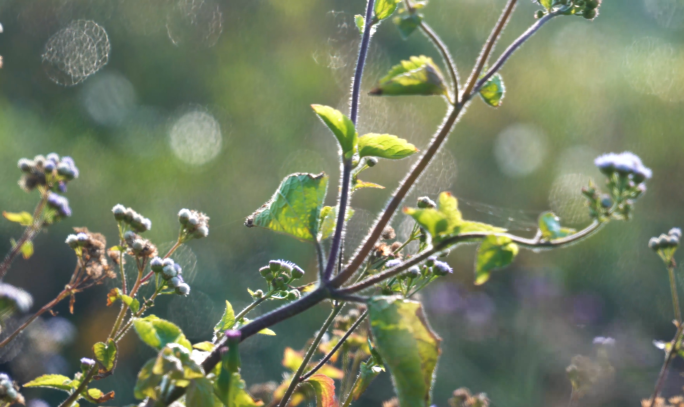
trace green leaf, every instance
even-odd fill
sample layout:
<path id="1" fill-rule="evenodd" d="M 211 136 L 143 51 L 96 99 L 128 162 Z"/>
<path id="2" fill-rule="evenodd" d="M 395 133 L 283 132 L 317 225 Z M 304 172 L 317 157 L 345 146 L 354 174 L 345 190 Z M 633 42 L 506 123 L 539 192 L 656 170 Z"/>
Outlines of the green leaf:
<path id="1" fill-rule="evenodd" d="M 356 26 L 359 31 L 359 32 L 362 36 L 365 29 L 365 17 L 361 15 L 355 15 L 354 19 L 355 21 Z"/>
<path id="2" fill-rule="evenodd" d="M 246 390 L 246 385 L 239 373 L 232 373 L 228 385 L 230 386 L 227 393 L 227 403 L 223 404 L 227 407 L 258 407 L 264 404 L 260 401 L 258 402 L 254 400 Z"/>
<path id="3" fill-rule="evenodd" d="M 358 179 L 354 179 L 353 182 L 352 187 L 352 191 L 355 191 L 359 189 L 366 188 L 381 189 L 385 189 L 385 187 L 381 185 L 375 183 L 364 181 Z"/>
<path id="4" fill-rule="evenodd" d="M 99 404 L 104 403 L 113 399 L 115 395 L 114 391 L 111 391 L 105 394 L 104 392 L 98 389 L 94 388 L 89 388 L 85 393 L 85 398 L 89 401 L 93 403 Z"/>
<path id="5" fill-rule="evenodd" d="M 335 387 L 334 380 L 322 374 L 314 374 L 304 382 L 309 384 L 313 387 L 316 398 L 316 407 L 335 407 Z"/>
<path id="6" fill-rule="evenodd" d="M 370 384 L 380 373 L 384 371 L 384 368 L 380 366 L 371 366 L 365 362 L 360 365 L 359 379 L 356 382 L 356 384 L 352 391 L 353 399 L 356 400 L 364 393 Z"/>
<path id="7" fill-rule="evenodd" d="M 417 13 L 412 14 L 408 14 L 403 16 L 396 16 L 393 20 L 399 31 L 402 38 L 407 39 L 420 25 L 422 21 L 423 16 Z"/>
<path id="8" fill-rule="evenodd" d="M 360 157 L 370 156 L 389 159 L 400 159 L 405 158 L 419 151 L 414 145 L 405 140 L 393 135 L 385 134 L 378 134 L 370 133 L 359 138 L 358 143 Z"/>
<path id="9" fill-rule="evenodd" d="M 138 399 L 144 399 L 148 397 L 156 400 L 158 397 L 158 392 L 157 387 L 160 383 L 163 377 L 153 373 L 153 369 L 156 363 L 156 359 L 149 359 L 141 369 L 138 374 L 136 384 L 134 388 L 134 396 Z"/>
<path id="10" fill-rule="evenodd" d="M 26 212 L 14 213 L 3 211 L 3 216 L 7 219 L 12 222 L 18 223 L 22 226 L 29 226 L 33 224 L 33 217 L 30 213 Z"/>
<path id="11" fill-rule="evenodd" d="M 458 209 L 457 199 L 447 192 L 440 193 L 437 208 L 427 208 L 423 209 L 415 208 L 405 208 L 404 212 L 414 218 L 417 223 L 428 231 L 432 237 L 434 243 L 437 243 L 446 238 L 460 234 L 482 232 L 501 233 L 506 231 L 504 229 L 478 222 L 464 221 L 461 213 Z"/>
<path id="12" fill-rule="evenodd" d="M 186 401 L 185 405 L 188 407 L 219 407 L 223 405 L 214 394 L 213 386 L 209 379 L 202 377 L 191 381 L 186 392 Z"/>
<path id="13" fill-rule="evenodd" d="M 31 258 L 34 253 L 34 246 L 33 241 L 29 240 L 26 240 L 22 245 L 20 249 L 22 256 L 25 260 Z"/>
<path id="14" fill-rule="evenodd" d="M 122 293 L 120 289 L 114 288 L 108 293 L 107 298 L 107 306 L 111 305 L 118 300 L 120 300 L 128 306 L 134 313 L 138 312 L 140 308 L 140 304 L 138 300 Z"/>
<path id="15" fill-rule="evenodd" d="M 185 347 L 186 349 L 191 350 L 192 346 L 178 326 L 168 321 L 159 318 L 154 315 L 150 315 L 144 318 L 135 320 L 134 325 L 135 330 L 142 341 L 155 349 L 160 350 L 170 343 L 177 343 Z"/>
<path id="16" fill-rule="evenodd" d="M 332 132 L 338 140 L 343 152 L 345 158 L 350 158 L 354 153 L 356 149 L 358 136 L 353 122 L 348 117 L 332 107 L 313 104 L 315 105 L 311 105 L 315 112 Z"/>
<path id="17" fill-rule="evenodd" d="M 193 345 L 193 348 L 196 349 L 203 351 L 210 352 L 215 348 L 215 344 L 211 342 L 207 341 L 197 343 Z"/>
<path id="18" fill-rule="evenodd" d="M 553 5 L 554 1 L 555 0 L 539 0 L 539 4 L 543 6 L 546 10 L 550 10 Z"/>
<path id="19" fill-rule="evenodd" d="M 23 385 L 23 387 L 35 387 L 50 388 L 70 392 L 75 389 L 79 386 L 80 382 L 71 379 L 65 376 L 61 375 L 53 374 L 41 376 Z"/>
<path id="20" fill-rule="evenodd" d="M 545 212 L 540 215 L 538 223 L 541 234 L 543 239 L 549 241 L 560 238 L 569 236 L 575 233 L 577 230 L 570 228 L 565 228 L 560 225 L 560 219 L 552 212 Z"/>
<path id="21" fill-rule="evenodd" d="M 400 0 L 376 0 L 374 10 L 375 17 L 379 22 L 389 17 L 393 14 L 397 7 Z"/>
<path id="22" fill-rule="evenodd" d="M 320 215 L 318 241 L 327 239 L 331 237 L 335 229 L 337 220 L 337 207 L 326 206 L 321 209 Z M 353 217 L 354 211 L 352 208 L 348 208 L 346 215 L 346 221 L 348 221 Z"/>
<path id="23" fill-rule="evenodd" d="M 219 332 L 220 333 L 224 331 L 228 330 L 232 328 L 235 322 L 235 314 L 232 306 L 226 299 L 226 308 L 221 319 L 214 328 L 215 332 Z"/>
<path id="24" fill-rule="evenodd" d="M 392 67 L 388 74 L 380 80 L 376 88 L 369 93 L 372 95 L 446 95 L 447 89 L 441 71 L 434 63 L 431 58 L 424 56 L 417 57 L 413 56 L 407 61 L 403 61 L 399 64 Z"/>
<path id="25" fill-rule="evenodd" d="M 490 235 L 481 244 L 478 250 L 476 264 L 476 279 L 475 284 L 480 285 L 485 283 L 489 279 L 491 271 L 503 268 L 509 265 L 518 253 L 519 249 L 517 245 L 509 238 L 504 236 L 498 236 Z"/>
<path id="26" fill-rule="evenodd" d="M 109 339 L 106 344 L 102 342 L 98 342 L 93 346 L 93 350 L 97 361 L 101 364 L 102 368 L 98 371 L 101 374 L 109 372 L 113 370 L 116 364 L 117 358 L 117 347 L 115 342 L 111 339 Z"/>
<path id="27" fill-rule="evenodd" d="M 500 74 L 495 74 L 480 88 L 479 93 L 483 100 L 489 105 L 495 107 L 499 107 L 502 103 L 503 99 L 505 95 L 505 87 L 502 78 Z"/>
<path id="28" fill-rule="evenodd" d="M 247 218 L 245 225 L 249 227 L 258 226 L 268 228 L 277 232 L 285 233 L 304 241 L 313 241 L 317 235 L 320 213 L 326 194 L 328 182 L 328 177 L 323 173 L 316 175 L 305 173 L 297 173 L 290 175 L 283 180 L 273 197 L 259 209 Z"/>
<path id="29" fill-rule="evenodd" d="M 440 354 L 440 344 L 441 340 L 430 328 L 424 314 L 420 303 L 396 297 L 377 297 L 368 302 L 371 327 L 377 350 L 388 366 L 399 402 L 400 407 L 428 407 L 430 403 L 430 394 L 437 361 Z"/>
<path id="30" fill-rule="evenodd" d="M 259 334 L 269 336 L 276 336 L 276 332 L 268 328 L 264 328 L 257 333 Z"/>

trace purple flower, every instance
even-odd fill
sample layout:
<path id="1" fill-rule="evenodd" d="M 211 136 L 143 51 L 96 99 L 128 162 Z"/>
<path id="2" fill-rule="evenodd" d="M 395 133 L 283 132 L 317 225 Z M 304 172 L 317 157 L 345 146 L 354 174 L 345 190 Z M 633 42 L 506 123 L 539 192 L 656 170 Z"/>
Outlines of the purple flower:
<path id="1" fill-rule="evenodd" d="M 446 263 L 445 262 L 436 260 L 435 262 L 434 260 L 433 272 L 434 270 L 435 275 L 441 276 L 445 276 L 453 273 L 453 269 Z"/>
<path id="2" fill-rule="evenodd" d="M 56 209 L 61 217 L 68 217 L 72 215 L 72 212 L 69 206 L 68 199 L 53 192 L 49 192 L 47 203 L 51 208 Z"/>
<path id="3" fill-rule="evenodd" d="M 605 174 L 610 175 L 616 171 L 624 175 L 631 175 L 637 183 L 640 183 L 647 179 L 650 179 L 652 175 L 652 170 L 644 166 L 640 158 L 636 155 L 630 152 L 617 153 L 610 153 L 602 155 L 595 159 L 595 165 Z"/>
<path id="4" fill-rule="evenodd" d="M 386 262 L 385 265 L 386 268 L 393 268 L 402 264 L 402 261 L 398 259 L 394 259 Z"/>
<path id="5" fill-rule="evenodd" d="M 82 366 L 88 368 L 95 366 L 95 361 L 89 358 L 85 358 L 85 357 L 80 360 Z"/>

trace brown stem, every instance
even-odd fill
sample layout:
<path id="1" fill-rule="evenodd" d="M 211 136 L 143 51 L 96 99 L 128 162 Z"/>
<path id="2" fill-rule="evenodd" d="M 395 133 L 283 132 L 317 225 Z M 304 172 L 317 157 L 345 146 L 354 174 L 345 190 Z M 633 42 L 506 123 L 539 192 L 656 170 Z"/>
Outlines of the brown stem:
<path id="1" fill-rule="evenodd" d="M 678 352 L 678 347 L 681 342 L 683 338 L 684 331 L 684 327 L 682 324 L 678 324 L 677 330 L 675 335 L 671 343 L 670 350 L 667 352 L 665 360 L 661 368 L 655 387 L 651 400 L 650 407 L 655 407 L 656 400 L 660 393 L 664 384 L 665 379 L 667 376 L 669 366 L 672 361 Z"/>
<path id="2" fill-rule="evenodd" d="M 4 347 L 12 341 L 36 319 L 40 316 L 46 312 L 50 310 L 65 298 L 70 295 L 70 290 L 66 289 L 59 293 L 57 297 L 45 305 L 43 307 L 27 320 L 10 335 L 1 342 L 0 343 L 0 348 Z"/>

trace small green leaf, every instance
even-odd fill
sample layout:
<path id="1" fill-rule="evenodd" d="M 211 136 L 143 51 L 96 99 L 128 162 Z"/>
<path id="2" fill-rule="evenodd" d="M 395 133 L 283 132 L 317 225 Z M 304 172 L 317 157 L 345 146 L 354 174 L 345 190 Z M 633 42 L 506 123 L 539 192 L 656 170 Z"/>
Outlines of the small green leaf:
<path id="1" fill-rule="evenodd" d="M 33 217 L 30 213 L 26 212 L 14 213 L 3 211 L 3 216 L 7 219 L 12 222 L 18 223 L 22 226 L 29 226 L 33 224 Z"/>
<path id="2" fill-rule="evenodd" d="M 268 336 L 276 336 L 276 332 L 268 328 L 264 328 L 257 333 L 260 334 Z"/>
<path id="3" fill-rule="evenodd" d="M 360 365 L 359 378 L 356 383 L 352 391 L 353 399 L 356 400 L 364 393 L 370 384 L 380 373 L 384 371 L 384 368 L 380 366 L 371 366 L 365 362 Z"/>
<path id="4" fill-rule="evenodd" d="M 192 346 L 178 326 L 168 321 L 159 318 L 154 315 L 150 315 L 144 318 L 135 320 L 134 325 L 135 330 L 142 341 L 155 349 L 160 350 L 170 343 L 176 343 L 185 347 L 186 349 L 191 350 Z"/>
<path id="5" fill-rule="evenodd" d="M 377 134 L 371 133 L 360 137 L 358 141 L 360 157 L 370 156 L 389 159 L 400 159 L 405 158 L 419 151 L 414 145 L 405 140 L 393 135 L 385 134 Z"/>
<path id="6" fill-rule="evenodd" d="M 109 372 L 113 370 L 116 364 L 117 356 L 117 347 L 115 342 L 110 338 L 107 343 L 99 342 L 94 345 L 93 349 L 96 359 L 101 365 L 102 369 L 99 370 L 100 375 L 101 374 Z"/>
<path id="7" fill-rule="evenodd" d="M 359 31 L 359 32 L 362 36 L 365 29 L 365 17 L 361 15 L 355 15 L 354 19 L 355 21 L 356 26 Z"/>
<path id="8" fill-rule="evenodd" d="M 394 17 L 393 21 L 399 30 L 402 39 L 407 39 L 420 25 L 422 21 L 423 16 L 417 13 Z"/>
<path id="9" fill-rule="evenodd" d="M 210 352 L 215 348 L 215 344 L 211 342 L 207 341 L 205 341 L 193 345 L 193 348 L 196 349 L 203 351 Z"/>
<path id="10" fill-rule="evenodd" d="M 489 105 L 495 107 L 499 107 L 502 103 L 503 99 L 505 95 L 505 86 L 502 78 L 500 74 L 495 74 L 480 88 L 479 93 L 483 100 Z"/>
<path id="11" fill-rule="evenodd" d="M 219 407 L 223 405 L 214 394 L 214 390 L 211 381 L 205 377 L 201 377 L 191 381 L 187 389 L 186 394 L 185 405 L 188 407 Z"/>
<path id="12" fill-rule="evenodd" d="M 104 403 L 113 399 L 115 395 L 114 391 L 111 391 L 105 394 L 104 392 L 98 389 L 94 388 L 89 388 L 85 393 L 85 398 L 89 401 L 93 403 L 98 404 Z"/>
<path id="13" fill-rule="evenodd" d="M 374 10 L 375 17 L 379 22 L 389 17 L 393 14 L 397 7 L 400 0 L 376 0 Z"/>
<path id="14" fill-rule="evenodd" d="M 335 387 L 334 380 L 322 374 L 314 374 L 305 381 L 313 387 L 316 398 L 316 407 L 335 407 Z"/>
<path id="15" fill-rule="evenodd" d="M 136 384 L 134 390 L 134 396 L 138 399 L 144 399 L 148 397 L 156 400 L 158 397 L 158 386 L 162 380 L 162 376 L 153 374 L 153 369 L 156 363 L 156 359 L 148 360 L 138 373 Z"/>
<path id="16" fill-rule="evenodd" d="M 539 0 L 539 4 L 543 6 L 546 10 L 550 10 L 553 5 L 554 1 L 555 0 Z"/>
<path id="17" fill-rule="evenodd" d="M 50 388 L 69 392 L 75 389 L 79 386 L 80 382 L 72 380 L 66 376 L 54 374 L 41 376 L 23 385 L 23 387 L 37 387 Z"/>
<path id="18" fill-rule="evenodd" d="M 381 185 L 375 183 L 363 181 L 358 179 L 357 179 L 353 181 L 352 187 L 352 191 L 355 191 L 359 189 L 367 188 L 380 189 L 384 189 L 385 187 Z"/>
<path id="19" fill-rule="evenodd" d="M 569 236 L 575 233 L 577 230 L 570 228 L 565 228 L 560 225 L 560 219 L 552 212 L 545 212 L 540 215 L 538 223 L 541 234 L 543 239 L 549 241 L 560 238 Z"/>
<path id="20" fill-rule="evenodd" d="M 326 206 L 322 208 L 320 215 L 318 239 L 319 241 L 327 239 L 331 237 L 335 229 L 337 220 L 337 207 Z M 346 215 L 346 221 L 348 221 L 353 217 L 354 211 L 352 208 L 348 208 Z"/>
<path id="21" fill-rule="evenodd" d="M 392 67 L 388 74 L 380 80 L 376 88 L 370 91 L 370 95 L 387 95 L 391 96 L 400 95 L 446 95 L 447 89 L 441 71 L 434 63 L 431 58 L 424 56 L 417 57 L 413 56 L 407 61 L 403 61 L 399 64 Z"/>
<path id="22" fill-rule="evenodd" d="M 377 350 L 388 366 L 399 402 L 400 407 L 428 407 L 430 403 L 430 394 L 435 370 L 440 351 L 440 344 L 441 340 L 431 329 L 426 319 L 420 303 L 396 297 L 377 297 L 368 302 L 371 327 Z"/>
<path id="23" fill-rule="evenodd" d="M 235 322 L 235 314 L 232 305 L 226 300 L 226 308 L 221 319 L 214 328 L 215 332 L 223 333 L 222 332 L 232 328 Z"/>
<path id="24" fill-rule="evenodd" d="M 320 213 L 326 194 L 328 182 L 328 177 L 323 173 L 316 175 L 304 173 L 297 173 L 290 175 L 283 180 L 273 197 L 259 209 L 247 218 L 245 225 L 249 227 L 258 226 L 268 228 L 277 232 L 285 233 L 304 241 L 313 241 L 317 235 Z"/>
<path id="25" fill-rule="evenodd" d="M 30 240 L 26 240 L 22 245 L 20 249 L 21 254 L 22 252 L 22 257 L 26 260 L 30 258 L 31 258 L 34 253 L 34 245 L 32 241 Z"/>
<path id="26" fill-rule="evenodd" d="M 111 305 L 118 300 L 120 300 L 128 306 L 134 313 L 138 312 L 140 308 L 140 304 L 138 300 L 122 293 L 120 289 L 114 288 L 108 293 L 107 298 L 107 306 Z"/>
<path id="27" fill-rule="evenodd" d="M 491 271 L 503 268 L 509 265 L 518 253 L 519 249 L 517 245 L 508 237 L 491 235 L 486 238 L 481 244 L 478 250 L 476 264 L 476 279 L 475 284 L 480 285 L 485 283 L 489 279 Z"/>
<path id="28" fill-rule="evenodd" d="M 350 158 L 354 153 L 356 149 L 358 136 L 353 122 L 345 115 L 332 107 L 314 104 L 312 107 L 315 112 L 332 132 L 338 140 L 343 152 L 345 158 Z"/>

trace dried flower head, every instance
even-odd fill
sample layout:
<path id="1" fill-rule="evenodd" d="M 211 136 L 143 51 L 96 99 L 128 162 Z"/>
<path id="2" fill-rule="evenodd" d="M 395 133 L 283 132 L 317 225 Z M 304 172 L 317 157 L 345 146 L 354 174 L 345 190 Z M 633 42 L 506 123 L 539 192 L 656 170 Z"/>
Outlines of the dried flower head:
<path id="1" fill-rule="evenodd" d="M 98 284 L 105 278 L 115 278 L 116 275 L 107 262 L 106 247 L 106 239 L 101 233 L 92 233 L 85 227 L 83 228 L 74 228 L 79 238 L 79 243 L 83 240 L 82 253 L 86 274 Z"/>

